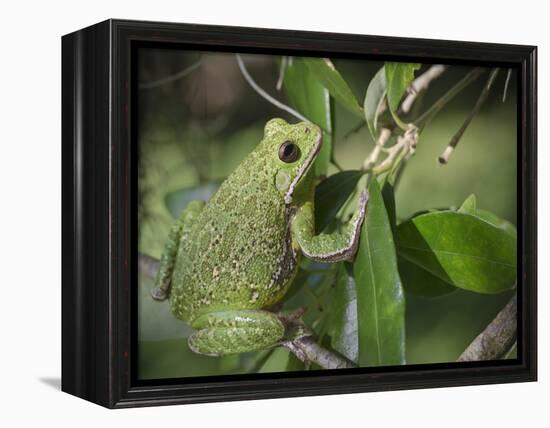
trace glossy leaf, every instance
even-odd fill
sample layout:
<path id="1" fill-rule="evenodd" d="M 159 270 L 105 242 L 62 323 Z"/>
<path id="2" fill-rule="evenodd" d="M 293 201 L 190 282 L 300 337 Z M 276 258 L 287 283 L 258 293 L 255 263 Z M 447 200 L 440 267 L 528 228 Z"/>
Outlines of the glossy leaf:
<path id="1" fill-rule="evenodd" d="M 397 247 L 400 256 L 442 280 L 457 287 L 480 293 L 497 293 L 513 288 L 516 282 L 516 270 L 517 248 L 516 239 L 505 231 L 492 225 L 485 221 L 472 215 L 451 211 L 437 211 L 417 216 L 399 225 L 397 231 Z"/>
<path id="2" fill-rule="evenodd" d="M 433 297 L 449 293 L 456 290 L 456 287 L 452 286 L 436 277 L 427 271 L 401 257 L 398 256 L 398 266 L 403 288 L 405 292 L 417 295 Z M 394 192 L 394 187 L 390 180 L 384 180 L 383 183 L 382 193 L 394 237 L 395 237 L 397 228 L 396 211 Z"/>
<path id="3" fill-rule="evenodd" d="M 332 151 L 332 109 L 330 95 L 329 91 L 314 77 L 302 58 L 291 57 L 288 62 L 284 77 L 284 90 L 290 102 L 293 107 L 323 130 L 323 144 L 315 162 L 315 170 L 317 176 L 325 176 L 331 159 Z"/>
<path id="4" fill-rule="evenodd" d="M 361 231 L 360 244 L 354 263 L 353 270 L 356 283 L 358 322 L 359 352 L 359 366 L 395 365 L 405 363 L 405 328 L 404 324 L 405 306 L 405 300 L 398 269 L 396 253 L 389 219 L 387 214 L 382 195 L 376 180 L 372 180 L 369 186 L 370 197 L 367 208 L 365 223 Z"/>
<path id="5" fill-rule="evenodd" d="M 168 209 L 174 218 L 178 218 L 189 202 L 193 200 L 201 200 L 208 201 L 218 188 L 220 184 L 216 183 L 212 183 L 197 187 L 183 189 L 170 192 L 165 195 L 165 203 Z"/>
<path id="6" fill-rule="evenodd" d="M 331 61 L 326 58 L 304 58 L 305 62 L 311 71 L 322 85 L 327 88 L 331 95 L 343 106 L 349 111 L 362 118 L 363 116 L 363 111 L 351 89 L 341 75 L 336 69 Z"/>
<path id="7" fill-rule="evenodd" d="M 481 219 L 502 230 L 507 233 L 515 239 L 517 238 L 517 229 L 513 224 L 506 220 L 499 217 L 495 214 L 491 212 L 477 208 L 476 212 L 476 216 Z"/>
<path id="8" fill-rule="evenodd" d="M 396 111 L 403 96 L 414 78 L 414 74 L 415 70 L 419 69 L 421 65 L 414 63 L 408 63 L 386 62 L 384 66 L 387 85 L 387 96 L 389 108 L 392 112 Z"/>
<path id="9" fill-rule="evenodd" d="M 477 203 L 475 195 L 471 194 L 463 203 L 458 210 L 458 212 L 474 215 L 498 228 L 503 230 L 508 233 L 515 238 L 517 235 L 517 231 L 515 226 L 511 223 L 499 217 L 495 214 L 491 212 L 477 208 Z"/>
<path id="10" fill-rule="evenodd" d="M 377 121 L 381 106 L 385 98 L 386 92 L 386 79 L 384 67 L 382 66 L 371 80 L 367 88 L 363 106 L 365 119 L 372 137 L 376 142 L 377 136 Z"/>
<path id="11" fill-rule="evenodd" d="M 339 267 L 334 288 L 331 302 L 327 332 L 330 337 L 330 347 L 354 362 L 358 362 L 358 329 L 357 306 L 356 285 L 351 264 L 345 263 L 341 263 Z"/>
<path id="12" fill-rule="evenodd" d="M 357 170 L 348 170 L 334 174 L 323 181 L 316 187 L 315 196 L 315 222 L 317 231 L 322 232 L 330 223 L 334 218 L 340 209 L 352 194 L 364 172 Z"/>

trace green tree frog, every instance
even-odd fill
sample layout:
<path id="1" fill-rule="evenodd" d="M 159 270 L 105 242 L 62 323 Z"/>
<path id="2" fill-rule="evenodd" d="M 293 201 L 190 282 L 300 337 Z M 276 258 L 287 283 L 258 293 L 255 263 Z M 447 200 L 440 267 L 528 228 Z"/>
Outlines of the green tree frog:
<path id="1" fill-rule="evenodd" d="M 299 258 L 303 256 L 320 262 L 334 262 L 352 259 L 356 252 L 368 197 L 366 189 L 361 193 L 357 211 L 343 229 L 332 233 L 315 235 L 314 212 L 314 172 L 312 167 L 322 143 L 322 132 L 317 126 L 310 123 L 289 124 L 282 119 L 272 119 L 265 126 L 263 140 L 222 184 L 215 194 L 208 202 L 194 201 L 189 204 L 171 229 L 161 260 L 152 297 L 158 301 L 168 298 L 174 316 L 189 323 L 195 331 L 188 339 L 188 346 L 196 353 L 215 356 L 266 349 L 280 344 L 285 336 L 285 326 L 280 317 L 268 309 L 282 301 L 297 271 Z"/>

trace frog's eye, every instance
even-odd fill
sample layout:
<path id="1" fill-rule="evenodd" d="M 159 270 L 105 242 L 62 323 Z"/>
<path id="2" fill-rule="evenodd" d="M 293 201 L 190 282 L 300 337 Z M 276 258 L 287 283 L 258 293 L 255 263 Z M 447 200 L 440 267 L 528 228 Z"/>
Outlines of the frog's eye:
<path id="1" fill-rule="evenodd" d="M 299 154 L 299 150 L 297 145 L 290 141 L 286 141 L 279 147 L 279 151 L 278 153 L 280 160 L 287 163 L 291 163 L 297 160 Z"/>

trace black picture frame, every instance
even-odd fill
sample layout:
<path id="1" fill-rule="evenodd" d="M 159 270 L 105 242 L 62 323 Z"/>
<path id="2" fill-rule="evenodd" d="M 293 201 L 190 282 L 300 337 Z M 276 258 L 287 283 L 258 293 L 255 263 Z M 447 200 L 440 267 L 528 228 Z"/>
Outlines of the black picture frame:
<path id="1" fill-rule="evenodd" d="M 537 379 L 537 281 L 536 124 L 536 46 L 526 46 L 310 32 L 118 20 L 108 20 L 62 37 L 62 390 L 95 403 L 111 408 L 298 396 L 530 381 Z M 518 317 L 518 358 L 504 363 L 500 361 L 419 365 L 371 369 L 356 369 L 200 378 L 149 383 L 136 381 L 133 310 L 137 267 L 135 212 L 136 153 L 132 141 L 137 121 L 132 112 L 134 49 L 138 46 L 160 44 L 207 50 L 326 56 L 466 64 L 493 64 L 516 68 L 518 72 Z"/>

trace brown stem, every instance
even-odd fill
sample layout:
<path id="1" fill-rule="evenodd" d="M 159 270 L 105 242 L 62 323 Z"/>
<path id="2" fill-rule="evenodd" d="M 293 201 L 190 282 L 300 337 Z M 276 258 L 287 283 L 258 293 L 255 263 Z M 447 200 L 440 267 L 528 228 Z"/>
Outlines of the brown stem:
<path id="1" fill-rule="evenodd" d="M 418 95 L 423 91 L 427 90 L 432 81 L 436 79 L 446 70 L 446 66 L 437 64 L 432 66 L 413 81 L 407 90 L 408 94 L 405 98 L 401 104 L 400 108 L 400 112 L 404 114 L 410 113 L 409 112 Z"/>
<path id="2" fill-rule="evenodd" d="M 286 342 L 282 345 L 295 355 L 299 359 L 306 364 L 310 363 L 314 363 L 325 369 L 354 368 L 358 366 L 355 363 L 319 345 L 313 336 L 306 336 Z"/>
<path id="3" fill-rule="evenodd" d="M 438 161 L 440 164 L 444 164 L 448 163 L 449 159 L 462 137 L 465 131 L 468 127 L 473 119 L 477 114 L 489 95 L 490 90 L 498 73 L 499 69 L 495 68 L 491 73 L 474 107 L 467 117 L 462 125 L 454 135 L 443 153 L 439 156 Z"/>
<path id="4" fill-rule="evenodd" d="M 398 110 L 398 115 L 409 113 L 412 106 L 421 92 L 427 90 L 430 84 L 435 80 L 446 70 L 446 66 L 442 65 L 433 65 L 427 70 L 415 79 L 409 86 L 407 90 L 408 95 L 405 97 Z M 395 127 L 395 123 L 381 128 L 379 135 L 374 148 L 366 159 L 364 160 L 362 170 L 368 170 L 374 167 L 383 148 L 390 138 Z M 378 117 L 387 107 L 387 103 L 383 103 L 377 115 Z M 354 130 L 349 132 L 356 132 Z M 364 121 L 362 125 L 366 123 Z"/>
<path id="5" fill-rule="evenodd" d="M 473 361 L 492 360 L 502 358 L 513 345 L 517 336 L 517 297 L 515 294 L 507 305 L 502 309 L 484 331 L 479 334 L 460 356 L 457 361 L 461 362 L 468 361 Z"/>
<path id="6" fill-rule="evenodd" d="M 415 119 L 415 123 L 417 127 L 422 128 L 449 102 L 464 89 L 479 77 L 484 72 L 483 68 L 477 67 L 472 70 L 429 107 L 422 115 Z"/>

